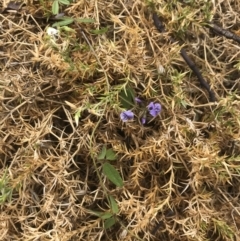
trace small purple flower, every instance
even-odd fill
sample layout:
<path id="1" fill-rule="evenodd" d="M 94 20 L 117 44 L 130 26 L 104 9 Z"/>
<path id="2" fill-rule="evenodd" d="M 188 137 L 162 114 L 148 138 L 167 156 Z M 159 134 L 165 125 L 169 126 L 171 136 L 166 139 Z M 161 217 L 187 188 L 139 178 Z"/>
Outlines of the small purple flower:
<path id="1" fill-rule="evenodd" d="M 128 111 L 123 111 L 120 115 L 120 117 L 123 122 L 127 122 L 128 120 L 132 120 L 134 117 L 134 113 L 130 110 L 126 110 Z"/>
<path id="2" fill-rule="evenodd" d="M 142 117 L 141 122 L 143 125 L 146 123 L 146 117 Z"/>
<path id="3" fill-rule="evenodd" d="M 142 101 L 140 98 L 136 97 L 134 98 L 136 103 L 140 104 Z"/>
<path id="4" fill-rule="evenodd" d="M 161 105 L 159 103 L 155 103 L 155 105 L 152 101 L 147 107 L 148 107 L 149 112 L 151 116 L 156 117 L 161 111 Z"/>

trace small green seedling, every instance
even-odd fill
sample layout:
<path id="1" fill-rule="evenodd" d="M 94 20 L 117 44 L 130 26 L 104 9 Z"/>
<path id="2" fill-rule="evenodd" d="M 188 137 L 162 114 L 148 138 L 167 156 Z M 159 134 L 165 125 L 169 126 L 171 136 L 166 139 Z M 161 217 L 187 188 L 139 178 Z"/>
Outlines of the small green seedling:
<path id="1" fill-rule="evenodd" d="M 103 172 L 110 181 L 116 185 L 116 186 L 121 187 L 123 186 L 123 181 L 119 173 L 115 168 L 114 166 L 107 162 L 103 164 Z M 102 150 L 98 156 L 98 160 L 106 160 L 113 161 L 117 159 L 116 153 L 110 148 L 111 149 L 107 149 L 105 145 L 102 149 Z"/>
<path id="2" fill-rule="evenodd" d="M 98 217 L 102 219 L 104 223 L 104 227 L 105 229 L 109 229 L 111 227 L 116 223 L 117 219 L 115 215 L 119 212 L 119 209 L 117 203 L 114 198 L 110 195 L 108 196 L 109 198 L 111 211 L 102 212 L 89 210 L 89 212 Z"/>
<path id="3" fill-rule="evenodd" d="M 116 153 L 110 148 L 111 149 L 106 149 L 106 147 L 105 145 L 102 149 L 102 150 L 98 156 L 98 160 L 104 160 L 104 159 L 108 160 L 113 161 L 117 159 Z"/>

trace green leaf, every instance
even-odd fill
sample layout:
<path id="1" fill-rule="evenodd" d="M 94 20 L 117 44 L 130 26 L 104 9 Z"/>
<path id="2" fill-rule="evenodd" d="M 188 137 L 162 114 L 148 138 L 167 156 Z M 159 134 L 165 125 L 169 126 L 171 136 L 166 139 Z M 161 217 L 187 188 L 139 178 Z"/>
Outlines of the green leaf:
<path id="1" fill-rule="evenodd" d="M 104 220 L 109 218 L 112 217 L 112 213 L 110 212 L 105 212 L 99 217 Z"/>
<path id="2" fill-rule="evenodd" d="M 106 159 L 109 160 L 116 160 L 117 157 L 115 152 L 111 149 L 108 149 L 106 152 Z"/>
<path id="3" fill-rule="evenodd" d="M 111 206 L 111 209 L 114 214 L 117 214 L 119 211 L 118 205 L 114 198 L 110 195 L 109 197 Z"/>
<path id="4" fill-rule="evenodd" d="M 113 226 L 116 222 L 115 218 L 113 217 L 110 218 L 105 220 L 104 223 L 104 228 L 107 229 L 108 229 Z"/>
<path id="5" fill-rule="evenodd" d="M 106 146 L 103 146 L 103 147 L 97 158 L 100 160 L 101 160 L 105 159 L 106 153 Z"/>
<path id="6" fill-rule="evenodd" d="M 103 172 L 109 180 L 115 184 L 116 186 L 121 187 L 123 186 L 123 181 L 120 175 L 116 169 L 110 164 L 108 163 L 104 163 L 103 166 Z"/>
<path id="7" fill-rule="evenodd" d="M 58 0 L 59 2 L 60 3 L 64 5 L 69 5 L 71 3 L 67 0 Z"/>
<path id="8" fill-rule="evenodd" d="M 124 107 L 122 108 L 128 109 L 132 108 L 135 103 L 134 102 L 135 95 L 133 89 L 130 87 L 126 87 L 126 89 L 121 91 L 120 92 L 119 97 L 120 95 L 120 99 L 121 105 Z"/>
<path id="9" fill-rule="evenodd" d="M 79 123 L 79 119 L 81 115 L 81 110 L 79 110 L 75 113 L 74 117 L 76 124 L 77 127 Z"/>
<path id="10" fill-rule="evenodd" d="M 108 31 L 108 27 L 104 28 L 96 29 L 90 31 L 91 33 L 96 34 L 102 34 L 107 32 Z"/>
<path id="11" fill-rule="evenodd" d="M 109 218 L 112 217 L 113 214 L 110 212 L 105 212 L 93 211 L 91 210 L 90 212 L 95 215 L 104 220 Z"/>
<path id="12" fill-rule="evenodd" d="M 73 23 L 74 19 L 72 18 L 66 17 L 61 19 L 63 20 L 58 22 L 57 22 L 52 25 L 54 27 L 61 26 L 65 26 L 70 24 Z"/>
<path id="13" fill-rule="evenodd" d="M 61 30 L 63 30 L 67 32 L 75 32 L 75 30 L 67 26 L 63 26 L 62 25 Z"/>
<path id="14" fill-rule="evenodd" d="M 93 23 L 96 21 L 94 19 L 90 18 L 76 18 L 75 20 L 80 23 Z"/>
<path id="15" fill-rule="evenodd" d="M 59 4 L 58 0 L 55 0 L 52 5 L 52 13 L 55 15 L 59 13 Z"/>

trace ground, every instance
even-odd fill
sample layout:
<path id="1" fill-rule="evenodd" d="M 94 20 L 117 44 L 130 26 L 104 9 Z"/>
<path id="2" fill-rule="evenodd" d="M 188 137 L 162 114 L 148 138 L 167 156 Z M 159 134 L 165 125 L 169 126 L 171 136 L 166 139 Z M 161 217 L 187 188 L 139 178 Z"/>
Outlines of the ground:
<path id="1" fill-rule="evenodd" d="M 122 240 L 152 240 L 191 241 L 240 240 L 240 211 L 239 207 L 240 178 L 240 45 L 238 41 L 240 34 L 240 0 L 180 0 L 77 0 L 73 1 L 61 0 L 23 0 L 18 2 L 3 0 L 0 4 L 0 94 L 1 99 L 0 112 L 0 239 L 6 241 L 57 240 L 61 241 Z M 194 71 L 181 56 L 182 47 L 200 72 L 215 97 L 211 98 Z M 222 29 L 219 33 L 210 27 L 214 24 Z M 159 22 L 153 21 L 153 13 Z"/>

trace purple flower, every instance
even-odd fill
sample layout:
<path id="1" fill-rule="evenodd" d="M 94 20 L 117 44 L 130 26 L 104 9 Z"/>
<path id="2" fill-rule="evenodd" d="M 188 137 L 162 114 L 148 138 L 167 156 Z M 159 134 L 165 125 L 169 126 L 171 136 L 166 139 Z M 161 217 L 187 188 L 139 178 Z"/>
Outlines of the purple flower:
<path id="1" fill-rule="evenodd" d="M 143 125 L 146 123 L 146 117 L 142 117 L 141 122 Z"/>
<path id="2" fill-rule="evenodd" d="M 134 98 L 136 103 L 140 104 L 142 101 L 140 98 L 136 97 Z"/>
<path id="3" fill-rule="evenodd" d="M 161 111 L 161 105 L 159 103 L 155 103 L 155 105 L 152 101 L 147 107 L 148 107 L 149 112 L 151 116 L 156 117 Z"/>
<path id="4" fill-rule="evenodd" d="M 130 110 L 126 110 L 128 111 L 123 111 L 120 115 L 120 117 L 123 122 L 127 122 L 128 120 L 132 120 L 134 117 L 134 113 Z"/>

